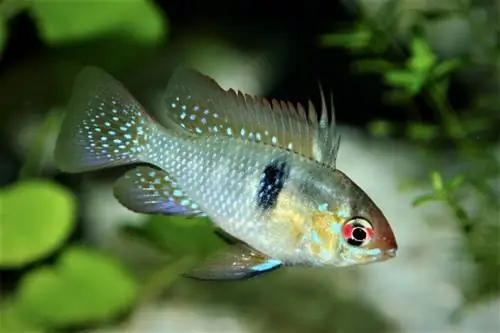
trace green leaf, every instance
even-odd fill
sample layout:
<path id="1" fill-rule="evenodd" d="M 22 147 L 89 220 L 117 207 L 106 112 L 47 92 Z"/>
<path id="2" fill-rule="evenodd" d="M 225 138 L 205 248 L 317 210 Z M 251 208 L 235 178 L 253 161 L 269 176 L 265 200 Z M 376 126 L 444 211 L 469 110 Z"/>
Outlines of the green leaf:
<path id="1" fill-rule="evenodd" d="M 438 64 L 433 68 L 432 72 L 432 76 L 434 79 L 438 79 L 442 77 L 446 76 L 450 74 L 454 71 L 458 69 L 463 66 L 463 61 L 459 59 L 450 59 L 442 62 Z"/>
<path id="2" fill-rule="evenodd" d="M 2 332 L 21 333 L 41 333 L 45 331 L 38 325 L 31 323 L 30 319 L 23 316 L 18 310 L 10 299 L 9 301 L 3 301 L 0 307 L 0 328 Z"/>
<path id="3" fill-rule="evenodd" d="M 320 40 L 320 44 L 324 47 L 342 47 L 354 50 L 366 49 L 369 45 L 372 38 L 372 31 L 367 27 L 363 25 L 359 25 L 359 26 L 353 29 L 352 31 L 343 33 L 334 33 L 328 34 L 321 36 Z"/>
<path id="4" fill-rule="evenodd" d="M 385 74 L 385 82 L 390 85 L 396 87 L 401 87 L 405 88 L 414 84 L 415 80 L 415 74 L 407 70 L 395 69 L 390 71 Z"/>
<path id="5" fill-rule="evenodd" d="M 137 286 L 135 281 L 119 263 L 104 255 L 86 248 L 74 247 L 67 250 L 61 257 L 55 267 L 42 267 L 29 272 L 21 282 L 20 288 L 16 300 L 16 305 L 23 315 L 31 318 L 35 321 L 49 327 L 56 328 L 103 322 L 112 319 L 130 309 L 137 295 Z"/>
<path id="6" fill-rule="evenodd" d="M 417 72 L 417 73 L 407 70 L 399 70 L 391 70 L 385 74 L 385 82 L 390 86 L 403 88 L 411 96 L 418 94 L 422 89 L 426 79 L 426 75 Z"/>
<path id="7" fill-rule="evenodd" d="M 127 234 L 136 238 L 146 240 L 151 244 L 167 252 L 177 255 L 192 255 L 200 257 L 204 257 L 223 247 L 226 244 L 215 234 L 213 226 L 208 219 L 188 219 L 180 217 L 152 216 L 143 226 L 137 227 L 127 226 L 122 230 Z"/>
<path id="8" fill-rule="evenodd" d="M 39 180 L 17 182 L 19 183 L 0 191 L 0 266 L 7 267 L 19 267 L 44 257 L 48 255 L 55 250 L 66 240 L 74 225 L 75 205 L 75 198 L 70 192 L 55 183 Z"/>
<path id="9" fill-rule="evenodd" d="M 41 36 L 45 42 L 51 45 L 57 45 L 72 42 L 76 42 L 99 38 L 108 35 L 115 35 L 130 39 L 134 39 L 142 43 L 156 43 L 165 37 L 166 25 L 159 9 L 154 5 L 153 1 L 143 0 L 111 1 L 93 1 L 76 0 L 72 1 L 32 1 L 31 12 L 37 23 Z"/>
<path id="10" fill-rule="evenodd" d="M 444 188 L 443 181 L 441 174 L 437 171 L 433 171 L 431 174 L 431 182 L 433 187 L 436 192 L 442 192 Z"/>
<path id="11" fill-rule="evenodd" d="M 461 174 L 460 174 L 456 176 L 447 184 L 447 188 L 450 189 L 454 189 L 458 188 L 464 184 L 466 180 L 466 179 L 465 175 Z"/>
<path id="12" fill-rule="evenodd" d="M 430 193 L 430 194 L 421 195 L 413 200 L 412 205 L 415 207 L 419 206 L 427 202 L 438 200 L 434 193 Z"/>
<path id="13" fill-rule="evenodd" d="M 412 56 L 409 63 L 409 67 L 412 71 L 419 72 L 428 72 L 431 67 L 436 63 L 437 59 L 436 55 L 432 51 L 429 46 L 426 40 L 417 36 L 412 39 L 411 44 L 411 50 Z"/>
<path id="14" fill-rule="evenodd" d="M 407 128 L 407 133 L 408 137 L 409 137 L 416 140 L 429 141 L 434 139 L 438 137 L 439 133 L 439 128 L 436 126 L 427 124 L 419 123 L 412 123 L 414 124 L 410 124 Z"/>

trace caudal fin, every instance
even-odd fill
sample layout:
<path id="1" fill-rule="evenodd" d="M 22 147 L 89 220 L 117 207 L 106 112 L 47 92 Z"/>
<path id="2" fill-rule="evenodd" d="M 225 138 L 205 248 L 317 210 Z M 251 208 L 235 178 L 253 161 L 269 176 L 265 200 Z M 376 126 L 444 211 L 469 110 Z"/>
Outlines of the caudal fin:
<path id="1" fill-rule="evenodd" d="M 77 78 L 67 110 L 56 144 L 54 156 L 57 167 L 65 172 L 74 173 L 94 170 L 137 162 L 147 162 L 147 155 L 149 148 L 148 141 L 156 134 L 157 129 L 151 118 L 144 112 L 143 108 L 127 90 L 119 82 L 103 71 L 92 67 L 88 67 L 81 71 Z"/>

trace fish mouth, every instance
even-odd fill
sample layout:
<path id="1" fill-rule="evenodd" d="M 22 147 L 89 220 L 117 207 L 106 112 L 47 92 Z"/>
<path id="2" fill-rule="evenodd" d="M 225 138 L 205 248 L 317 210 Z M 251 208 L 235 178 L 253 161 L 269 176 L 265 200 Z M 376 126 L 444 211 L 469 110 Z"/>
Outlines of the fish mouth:
<path id="1" fill-rule="evenodd" d="M 393 248 L 386 251 L 382 254 L 382 256 L 381 260 L 388 260 L 395 257 L 396 256 L 397 248 Z"/>

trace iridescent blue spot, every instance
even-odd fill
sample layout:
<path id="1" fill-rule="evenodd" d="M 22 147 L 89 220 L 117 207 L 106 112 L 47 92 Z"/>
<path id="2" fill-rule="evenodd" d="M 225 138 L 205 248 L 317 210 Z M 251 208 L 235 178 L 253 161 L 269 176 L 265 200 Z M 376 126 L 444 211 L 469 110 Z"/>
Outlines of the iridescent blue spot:
<path id="1" fill-rule="evenodd" d="M 112 136 L 116 135 L 116 132 L 112 130 L 111 130 L 107 133 Z"/>
<path id="2" fill-rule="evenodd" d="M 282 261 L 281 260 L 273 259 L 267 259 L 265 262 L 258 264 L 252 267 L 251 269 L 255 271 L 261 272 L 271 270 L 271 269 L 279 267 L 282 263 Z"/>
<path id="3" fill-rule="evenodd" d="M 311 236 L 312 241 L 317 244 L 321 244 L 321 240 L 318 234 L 315 230 L 313 230 Z"/>
<path id="4" fill-rule="evenodd" d="M 346 219 L 350 216 L 349 211 L 349 209 L 345 207 L 343 207 L 337 211 L 337 213 L 339 216 L 340 217 Z"/>
<path id="5" fill-rule="evenodd" d="M 323 260 L 327 260 L 331 258 L 331 252 L 330 252 L 327 250 L 323 248 L 322 248 L 320 252 L 320 255 Z"/>
<path id="6" fill-rule="evenodd" d="M 320 204 L 318 208 L 320 212 L 324 212 L 328 210 L 328 203 L 323 203 L 321 204 Z"/>
<path id="7" fill-rule="evenodd" d="M 330 228 L 332 232 L 332 233 L 336 234 L 340 234 L 341 232 L 341 225 L 337 223 L 332 223 L 332 226 L 331 224 Z"/>
<path id="8" fill-rule="evenodd" d="M 350 250 L 354 255 L 361 255 L 378 256 L 382 254 L 382 252 L 381 250 L 377 248 L 371 249 L 367 249 L 351 247 Z"/>

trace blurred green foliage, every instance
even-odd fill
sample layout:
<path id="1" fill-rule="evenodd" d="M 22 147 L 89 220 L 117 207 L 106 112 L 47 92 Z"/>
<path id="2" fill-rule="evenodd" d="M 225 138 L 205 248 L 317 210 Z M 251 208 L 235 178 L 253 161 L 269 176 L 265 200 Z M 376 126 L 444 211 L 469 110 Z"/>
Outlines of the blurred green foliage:
<path id="1" fill-rule="evenodd" d="M 28 156 L 20 173 L 18 182 L 0 191 L 0 267 L 9 269 L 25 267 L 49 256 L 62 247 L 62 251 L 55 264 L 30 268 L 23 276 L 15 291 L 8 294 L 0 304 L 0 324 L 2 332 L 45 332 L 106 322 L 126 313 L 133 308 L 138 296 L 139 285 L 135 278 L 115 259 L 98 251 L 74 243 L 64 246 L 75 225 L 76 213 L 76 199 L 70 191 L 53 182 L 37 179 L 41 169 L 40 163 L 46 155 L 47 141 L 59 126 L 62 110 L 57 109 L 49 113 L 33 137 Z M 69 2 L 45 1 L 19 1 L 6 0 L 0 4 L 0 53 L 7 37 L 4 21 L 22 10 L 27 10 L 33 17 L 44 42 L 51 47 L 109 36 L 115 39 L 131 39 L 140 44 L 154 44 L 163 41 L 168 30 L 165 19 L 151 1 L 139 0 L 116 2 L 73 1 Z"/>
<path id="2" fill-rule="evenodd" d="M 55 136 L 59 131 L 60 126 L 64 109 L 58 108 L 50 110 L 44 118 L 40 126 L 34 130 L 34 135 L 31 144 L 24 160 L 23 166 L 19 173 L 19 180 L 26 179 L 39 175 L 42 170 L 45 163 L 48 159 L 52 160 L 53 153 L 51 150 L 53 145 L 49 143 L 55 141 Z"/>
<path id="3" fill-rule="evenodd" d="M 65 189 L 53 182 L 37 180 L 20 182 L 0 191 L 0 233 L 1 237 L 0 250 L 0 267 L 7 267 L 11 268 L 23 266 L 46 256 L 59 247 L 66 239 L 73 228 L 76 204 L 73 195 Z"/>
<path id="4" fill-rule="evenodd" d="M 165 266 L 157 268 L 142 283 L 110 256 L 74 243 L 64 247 L 55 264 L 30 269 L 23 277 L 16 290 L 0 303 L 0 321 L 3 332 L 45 332 L 111 321 L 133 309 L 140 302 L 155 297 L 181 273 L 224 245 L 223 241 L 215 235 L 213 226 L 205 219 L 190 219 L 153 216 L 141 227 L 127 226 L 121 230 L 122 234 L 153 246 L 170 257 Z M 496 197 L 490 192 L 487 180 L 499 174 L 494 159 L 482 147 L 483 142 L 470 140 L 467 135 L 479 132 L 489 125 L 488 121 L 461 119 L 448 104 L 446 95 L 450 73 L 466 65 L 462 58 L 439 61 L 422 36 L 416 35 L 411 39 L 409 56 L 402 64 L 387 60 L 387 50 L 392 46 L 397 24 L 396 1 L 389 1 L 378 11 L 379 19 L 362 19 L 349 31 L 339 34 L 330 34 L 320 39 L 324 46 L 343 46 L 355 53 L 372 53 L 374 57 L 361 59 L 353 63 L 353 69 L 358 72 L 378 73 L 393 90 L 388 93 L 388 101 L 411 104 L 416 96 L 427 95 L 442 121 L 437 125 L 410 123 L 405 132 L 409 138 L 423 144 L 426 153 L 431 152 L 435 141 L 444 137 L 452 139 L 460 149 L 460 158 L 467 161 L 467 170 L 448 177 L 435 169 L 430 169 L 429 193 L 415 199 L 415 205 L 437 200 L 445 203 L 452 209 L 462 230 L 468 233 L 472 253 L 483 259 L 485 269 L 490 272 L 492 265 L 497 271 L 500 260 L 490 245 L 494 244 L 498 226 L 484 223 L 484 214 L 490 214 Z M 64 244 L 74 227 L 76 210 L 75 198 L 69 191 L 51 182 L 36 179 L 40 169 L 39 163 L 44 155 L 44 138 L 59 125 L 61 110 L 50 112 L 35 135 L 18 183 L 0 192 L 0 266 L 9 268 L 25 266 L 50 255 Z M 168 31 L 166 20 L 149 0 L 112 1 L 23 1 L 5 0 L 1 5 L 10 4 L 17 8 L 11 14 L 22 8 L 30 12 L 44 42 L 51 48 L 112 35 L 115 40 L 132 39 L 139 44 L 156 44 L 164 39 Z M 317 303 L 306 305 L 315 308 L 302 314 L 306 318 L 297 326 L 287 316 L 297 309 L 294 300 L 320 298 L 324 292 L 322 288 L 312 289 L 299 279 L 280 289 L 254 282 L 253 287 L 241 289 L 219 285 L 220 290 L 214 294 L 222 300 L 236 294 L 238 306 L 247 311 L 252 300 L 256 310 L 272 302 L 268 320 L 293 332 L 319 330 L 317 317 L 333 313 L 352 313 L 353 307 L 361 317 L 369 316 L 376 327 L 372 331 L 383 331 L 384 322 L 377 322 L 377 314 L 353 301 L 330 303 L 325 309 Z M 473 217 L 463 209 L 461 192 L 471 187 L 484 195 L 490 208 Z M 493 274 L 485 274 L 475 294 L 497 292 L 500 288 Z M 396 125 L 380 120 L 369 127 L 379 135 L 388 135 L 395 132 Z M 361 330 L 365 330 L 364 321 L 350 322 L 338 322 L 339 330 Z M 6 40 L 5 15 L 0 15 L 0 53 Z M 478 225 L 476 234 L 470 232 L 470 225 Z M 276 296 L 273 302 L 266 295 L 274 292 Z M 256 297 L 261 289 L 266 297 Z M 128 55 L 120 53 L 117 62 Z M 210 297 L 200 289 L 201 296 Z M 292 289 L 296 291 L 293 295 L 288 292 Z"/>
<path id="5" fill-rule="evenodd" d="M 55 46 L 67 43 L 73 43 L 94 38 L 100 38 L 108 34 L 119 35 L 143 43 L 156 43 L 164 38 L 166 32 L 164 19 L 151 1 L 145 0 L 110 1 L 84 1 L 78 0 L 65 2 L 55 1 L 33 1 L 30 9 L 39 29 L 42 38 L 47 45 Z"/>
<path id="6" fill-rule="evenodd" d="M 175 257 L 181 257 L 187 254 L 194 257 L 199 260 L 203 259 L 208 255 L 223 247 L 225 243 L 215 234 L 213 226 L 209 220 L 198 218 L 188 219 L 180 217 L 151 216 L 145 224 L 139 227 L 131 226 L 127 226 L 122 229 L 123 234 L 138 240 L 147 242 L 149 245 L 154 246 L 160 250 L 171 254 Z"/>
<path id="7" fill-rule="evenodd" d="M 396 57 L 403 54 L 396 40 L 396 28 L 402 15 L 397 1 L 389 0 L 373 15 L 369 15 L 360 8 L 361 19 L 346 31 L 322 36 L 320 43 L 326 47 L 342 47 L 352 52 L 355 57 L 352 67 L 358 74 L 378 74 L 390 88 L 383 99 L 388 103 L 400 105 L 410 112 L 416 110 L 415 97 L 423 97 L 435 112 L 439 123 L 433 124 L 411 121 L 402 126 L 382 120 L 375 121 L 368 126 L 374 135 L 387 136 L 402 133 L 422 148 L 422 159 L 429 163 L 422 163 L 422 169 L 427 171 L 429 178 L 427 182 L 417 179 L 410 181 L 414 185 L 421 185 L 423 181 L 430 189 L 428 193 L 414 199 L 414 206 L 436 201 L 445 204 L 453 214 L 479 269 L 476 286 L 466 289 L 467 306 L 475 301 L 500 294 L 500 232 L 498 195 L 493 188 L 493 182 L 500 178 L 500 162 L 493 152 L 493 144 L 488 139 L 488 134 L 493 133 L 498 140 L 498 123 L 492 120 L 498 118 L 498 101 L 485 95 L 476 96 L 472 106 L 460 113 L 452 107 L 448 99 L 449 79 L 456 70 L 471 69 L 478 66 L 494 68 L 500 56 L 498 47 L 487 63 L 476 64 L 470 55 L 442 60 L 434 53 L 421 32 L 429 15 L 424 11 L 419 13 L 421 19 L 401 35 L 410 36 L 409 51 L 401 62 Z M 435 148 L 444 142 L 452 145 L 450 156 L 459 168 L 451 174 L 435 166 L 435 161 L 441 159 L 442 151 Z M 440 15 L 457 15 L 471 23 L 471 4 L 460 6 L 460 12 L 440 13 Z M 480 208 L 475 211 L 466 210 L 466 203 L 473 196 Z M 480 24 L 496 24 L 487 21 Z"/>
<path id="8" fill-rule="evenodd" d="M 88 248 L 74 246 L 65 250 L 55 267 L 42 267 L 32 271 L 24 277 L 20 286 L 15 305 L 16 310 L 35 324 L 45 327 L 53 328 L 68 327 L 104 321 L 114 317 L 131 308 L 136 295 L 137 287 L 136 283 L 129 273 L 124 270 L 119 263 L 109 257 Z"/>

